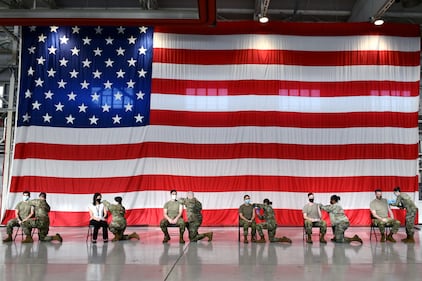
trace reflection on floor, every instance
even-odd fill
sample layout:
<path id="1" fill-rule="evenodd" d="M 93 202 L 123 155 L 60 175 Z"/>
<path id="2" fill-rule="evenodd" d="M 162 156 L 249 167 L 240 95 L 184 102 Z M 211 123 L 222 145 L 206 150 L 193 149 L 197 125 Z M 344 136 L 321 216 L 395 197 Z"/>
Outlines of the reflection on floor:
<path id="1" fill-rule="evenodd" d="M 0 243 L 0 280 L 8 281 L 25 280 L 41 281 L 118 280 L 202 280 L 222 281 L 239 280 L 296 280 L 323 281 L 336 280 L 420 280 L 422 273 L 421 231 L 415 231 L 416 244 L 405 244 L 398 240 L 405 237 L 403 227 L 396 236 L 397 243 L 383 243 L 369 238 L 369 227 L 353 227 L 347 230 L 346 235 L 358 234 L 364 241 L 363 245 L 355 244 L 350 245 L 336 244 L 330 241 L 326 245 L 318 243 L 318 233 L 313 234 L 313 244 L 303 243 L 302 227 L 279 227 L 278 236 L 285 235 L 293 240 L 292 244 L 272 243 L 259 244 L 238 242 L 238 229 L 234 227 L 214 228 L 201 227 L 200 232 L 214 231 L 213 241 L 209 242 L 205 239 L 196 243 L 179 244 L 177 228 L 170 229 L 171 239 L 167 245 L 162 243 L 162 233 L 158 227 L 131 227 L 127 229 L 128 233 L 135 231 L 140 235 L 141 240 L 103 243 L 100 235 L 96 245 L 86 241 L 87 228 L 67 227 L 56 227 L 49 230 L 51 234 L 58 232 L 63 236 L 64 243 L 38 242 L 36 235 L 34 244 L 22 244 L 19 235 L 16 242 Z M 2 237 L 6 236 L 4 226 L 1 230 Z M 331 232 L 326 238 L 331 238 Z"/>

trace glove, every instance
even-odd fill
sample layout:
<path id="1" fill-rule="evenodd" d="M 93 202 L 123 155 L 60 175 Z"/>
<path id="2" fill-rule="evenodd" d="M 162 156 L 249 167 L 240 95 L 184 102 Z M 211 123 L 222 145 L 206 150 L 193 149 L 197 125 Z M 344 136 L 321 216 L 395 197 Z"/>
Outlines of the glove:
<path id="1" fill-rule="evenodd" d="M 397 201 L 394 199 L 390 199 L 386 201 L 389 203 L 387 204 L 391 205 L 395 203 Z"/>

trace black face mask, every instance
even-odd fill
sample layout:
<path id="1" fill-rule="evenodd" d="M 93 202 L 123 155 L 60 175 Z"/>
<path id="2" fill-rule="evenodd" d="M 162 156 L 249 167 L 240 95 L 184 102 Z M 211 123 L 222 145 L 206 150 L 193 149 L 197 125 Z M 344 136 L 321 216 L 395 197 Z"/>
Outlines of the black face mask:
<path id="1" fill-rule="evenodd" d="M 96 201 L 99 203 L 101 203 L 101 198 L 97 198 Z"/>
<path id="2" fill-rule="evenodd" d="M 314 198 L 309 198 L 309 202 L 313 203 L 314 202 Z"/>

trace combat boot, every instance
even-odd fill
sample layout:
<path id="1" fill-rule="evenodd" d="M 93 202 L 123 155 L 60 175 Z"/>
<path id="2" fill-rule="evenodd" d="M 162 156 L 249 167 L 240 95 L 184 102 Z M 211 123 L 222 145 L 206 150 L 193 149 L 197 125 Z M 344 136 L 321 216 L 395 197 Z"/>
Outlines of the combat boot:
<path id="1" fill-rule="evenodd" d="M 244 243 L 247 244 L 248 242 L 247 235 L 244 235 Z"/>
<path id="2" fill-rule="evenodd" d="M 264 236 L 260 236 L 260 239 L 255 241 L 257 243 L 266 243 L 265 237 Z"/>
<path id="3" fill-rule="evenodd" d="M 23 241 L 22 239 L 22 243 L 33 243 L 33 240 L 31 236 L 29 235 L 27 235 Z"/>
<path id="4" fill-rule="evenodd" d="M 397 241 L 393 238 L 393 234 L 394 233 L 390 232 L 387 237 L 386 240 L 394 243 Z"/>
<path id="5" fill-rule="evenodd" d="M 257 240 L 256 240 L 255 236 L 251 236 L 251 241 L 252 243 L 256 243 Z"/>
<path id="6" fill-rule="evenodd" d="M 53 236 L 52 240 L 56 240 L 60 242 L 60 244 L 63 240 L 60 234 L 59 233 L 55 233 L 57 234 Z"/>
<path id="7" fill-rule="evenodd" d="M 386 237 L 384 231 L 382 234 L 381 232 L 381 237 L 380 242 L 385 242 L 386 241 Z"/>
<path id="8" fill-rule="evenodd" d="M 307 243 L 312 244 L 313 243 L 312 240 L 312 235 L 311 234 L 307 234 L 306 244 Z"/>
<path id="9" fill-rule="evenodd" d="M 320 238 L 319 239 L 320 243 L 326 244 L 327 242 L 325 239 L 325 234 L 320 233 Z"/>
<path id="10" fill-rule="evenodd" d="M 179 243 L 182 244 L 186 243 L 185 242 L 183 236 L 184 235 L 180 235 L 179 239 Z"/>
<path id="11" fill-rule="evenodd" d="M 212 241 L 213 236 L 213 232 L 209 232 L 204 234 L 208 239 L 209 242 Z"/>
<path id="12" fill-rule="evenodd" d="M 402 238 L 402 242 L 407 243 L 415 243 L 415 241 L 413 235 L 407 235 L 407 238 L 403 239 Z"/>
<path id="13" fill-rule="evenodd" d="M 131 238 L 135 239 L 140 240 L 140 239 L 139 235 L 135 232 L 131 233 L 128 237 L 129 239 L 133 239 Z"/>
<path id="14" fill-rule="evenodd" d="M 121 240 L 121 236 L 119 234 L 115 234 L 115 235 L 112 240 L 112 242 L 115 242 Z"/>
<path id="15" fill-rule="evenodd" d="M 164 234 L 164 238 L 162 242 L 165 243 L 167 243 L 170 239 L 170 237 L 168 231 L 165 231 Z"/>
<path id="16" fill-rule="evenodd" d="M 292 240 L 284 236 L 280 239 L 280 242 L 283 242 L 292 243 Z"/>
<path id="17" fill-rule="evenodd" d="M 350 242 L 354 242 L 352 241 L 358 242 L 362 244 L 363 242 L 361 238 L 357 235 L 355 235 L 351 238 Z"/>
<path id="18" fill-rule="evenodd" d="M 8 235 L 4 240 L 3 238 L 3 242 L 9 242 L 13 241 L 12 236 L 13 235 L 9 234 Z"/>

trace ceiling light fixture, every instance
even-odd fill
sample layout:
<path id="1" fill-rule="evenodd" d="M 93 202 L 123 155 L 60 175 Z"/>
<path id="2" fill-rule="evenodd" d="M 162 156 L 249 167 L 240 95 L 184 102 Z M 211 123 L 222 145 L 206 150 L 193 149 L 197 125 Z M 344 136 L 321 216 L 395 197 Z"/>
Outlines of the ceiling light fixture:
<path id="1" fill-rule="evenodd" d="M 267 23 L 269 20 L 270 19 L 266 16 L 260 16 L 259 18 L 259 22 L 262 23 Z"/>
<path id="2" fill-rule="evenodd" d="M 380 26 L 384 24 L 385 23 L 384 19 L 380 18 L 371 18 L 371 22 L 376 26 Z"/>
<path id="3" fill-rule="evenodd" d="M 267 23 L 269 20 L 268 15 L 267 17 L 268 7 L 270 3 L 270 0 L 255 0 L 255 12 L 254 19 L 259 21 L 261 23 Z"/>
<path id="4" fill-rule="evenodd" d="M 370 19 L 370 20 L 374 25 L 379 26 L 383 25 L 385 22 L 383 18 L 384 15 L 396 1 L 397 0 L 382 0 L 385 1 L 384 3 L 378 10 Z"/>

